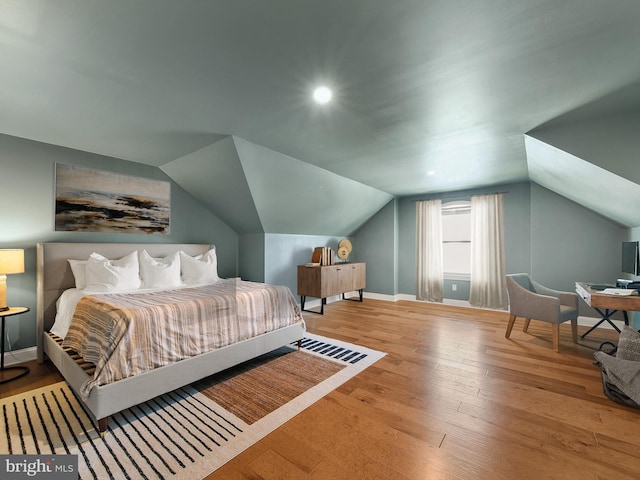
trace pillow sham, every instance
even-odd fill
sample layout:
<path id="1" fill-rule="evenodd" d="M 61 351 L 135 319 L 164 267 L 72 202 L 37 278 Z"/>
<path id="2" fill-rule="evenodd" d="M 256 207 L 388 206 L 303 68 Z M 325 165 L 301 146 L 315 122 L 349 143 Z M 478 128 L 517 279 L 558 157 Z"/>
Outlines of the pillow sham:
<path id="1" fill-rule="evenodd" d="M 193 257 L 182 251 L 179 252 L 180 258 L 181 271 L 182 281 L 186 284 L 192 285 L 199 284 L 214 283 L 220 280 L 217 270 L 217 255 L 214 247 L 204 254 Z"/>
<path id="2" fill-rule="evenodd" d="M 140 271 L 140 275 L 143 287 L 148 288 L 173 288 L 179 286 L 181 282 L 180 257 L 178 251 L 164 258 L 154 258 L 145 250 L 140 250 L 138 255 Z"/>
<path id="3" fill-rule="evenodd" d="M 91 254 L 88 260 L 86 268 L 86 285 L 85 289 L 93 292 L 110 291 L 119 291 L 134 290 L 140 288 L 141 284 L 139 273 L 139 264 L 137 251 L 134 251 L 117 260 L 110 260 L 100 254 L 95 252 Z"/>
<path id="4" fill-rule="evenodd" d="M 86 266 L 89 260 L 82 260 L 68 259 L 75 281 L 75 287 L 79 289 L 84 289 L 86 286 Z"/>

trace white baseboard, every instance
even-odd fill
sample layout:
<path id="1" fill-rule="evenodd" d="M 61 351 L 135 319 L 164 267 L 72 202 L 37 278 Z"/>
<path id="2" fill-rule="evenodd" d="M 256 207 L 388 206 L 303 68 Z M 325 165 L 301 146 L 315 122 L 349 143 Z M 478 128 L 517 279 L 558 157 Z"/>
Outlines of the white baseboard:
<path id="1" fill-rule="evenodd" d="M 9 366 L 15 364 L 22 363 L 34 360 L 37 358 L 37 350 L 36 346 L 32 346 L 34 347 L 30 347 L 10 352 L 11 351 L 5 351 L 4 358 L 4 362 L 5 366 Z"/>
<path id="2" fill-rule="evenodd" d="M 368 298 L 378 300 L 388 301 L 395 302 L 399 300 L 403 300 L 402 295 L 393 295 L 383 294 L 368 292 L 365 291 L 363 296 L 365 297 L 363 298 Z"/>
<path id="3" fill-rule="evenodd" d="M 437 305 L 446 305 L 463 307 L 468 308 L 477 308 L 479 307 L 474 307 L 466 300 L 452 299 L 444 298 L 442 303 L 418 300 L 415 295 L 405 294 L 391 295 L 373 294 L 365 292 L 364 297 L 381 300 L 393 301 L 393 302 L 402 300 L 405 301 L 411 301 L 423 303 L 433 303 Z M 487 309 L 490 310 L 504 312 L 504 310 Z"/>
<path id="4" fill-rule="evenodd" d="M 373 299 L 390 301 L 395 302 L 400 300 L 411 301 L 426 303 L 432 303 L 419 300 L 417 300 L 415 295 L 404 294 L 390 295 L 364 292 L 364 297 Z M 465 300 L 451 299 L 444 298 L 442 304 L 470 308 L 479 308 L 477 307 L 472 307 L 469 302 Z M 578 325 L 590 327 L 594 325 L 601 320 L 600 318 L 583 316 L 578 316 Z M 625 323 L 621 320 L 612 320 L 615 325 L 621 330 Z M 613 327 L 608 322 L 604 322 L 597 328 L 607 328 L 613 330 Z M 496 311 L 505 312 L 505 310 L 493 310 Z"/>
<path id="5" fill-rule="evenodd" d="M 305 311 L 311 309 L 317 309 L 318 313 L 321 306 L 321 300 L 316 298 L 311 300 L 307 299 L 305 301 Z M 384 300 L 391 301 L 392 296 L 387 295 L 371 294 L 376 296 L 368 296 L 365 292 L 364 296 L 367 298 L 374 298 Z M 327 297 L 326 304 L 332 303 L 338 301 L 342 299 L 342 295 Z M 346 298 L 358 297 L 358 291 L 353 291 L 351 292 L 345 292 Z M 300 302 L 297 306 L 301 306 Z"/>
<path id="6" fill-rule="evenodd" d="M 600 318 L 592 317 L 578 316 L 578 325 L 590 327 L 594 325 L 601 320 Z M 616 320 L 612 319 L 613 323 L 620 329 L 624 326 L 624 321 L 620 320 Z M 613 328 L 608 322 L 604 322 L 597 328 L 604 328 L 613 330 Z"/>

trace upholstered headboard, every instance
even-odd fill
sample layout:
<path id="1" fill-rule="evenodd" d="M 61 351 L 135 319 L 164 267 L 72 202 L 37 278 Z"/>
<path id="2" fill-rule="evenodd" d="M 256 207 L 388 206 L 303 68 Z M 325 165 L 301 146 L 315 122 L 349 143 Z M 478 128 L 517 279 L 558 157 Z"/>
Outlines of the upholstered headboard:
<path id="1" fill-rule="evenodd" d="M 113 243 L 38 243 L 37 248 L 37 356 L 39 363 L 44 360 L 42 335 L 51 328 L 55 319 L 56 302 L 63 291 L 75 287 L 75 281 L 69 264 L 68 259 L 86 260 L 92 252 L 97 252 L 110 259 L 117 259 L 133 251 L 145 249 L 151 255 L 157 257 L 163 257 L 180 250 L 191 255 L 204 253 L 213 247 L 208 244 L 173 244 Z"/>

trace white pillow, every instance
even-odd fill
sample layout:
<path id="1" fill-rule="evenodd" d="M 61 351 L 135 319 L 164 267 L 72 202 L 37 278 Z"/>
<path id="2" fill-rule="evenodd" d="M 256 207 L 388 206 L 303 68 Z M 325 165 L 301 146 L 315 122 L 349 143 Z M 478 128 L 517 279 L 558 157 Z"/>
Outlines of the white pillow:
<path id="1" fill-rule="evenodd" d="M 139 258 L 140 274 L 142 283 L 145 288 L 173 288 L 181 284 L 180 258 L 178 252 L 176 252 L 164 258 L 154 259 L 146 250 L 142 250 L 138 252 Z"/>
<path id="2" fill-rule="evenodd" d="M 84 289 L 86 286 L 86 267 L 88 260 L 82 260 L 68 259 L 75 281 L 75 287 L 79 289 Z"/>
<path id="3" fill-rule="evenodd" d="M 141 284 L 139 273 L 139 264 L 137 251 L 133 251 L 120 259 L 116 260 L 110 260 L 95 252 L 91 254 L 88 260 L 86 268 L 86 278 L 87 284 L 85 289 L 93 292 L 108 291 L 119 291 L 134 290 L 140 288 Z"/>
<path id="4" fill-rule="evenodd" d="M 214 248 L 203 254 L 193 257 L 182 251 L 179 251 L 182 276 L 182 281 L 186 284 L 192 285 L 197 284 L 215 283 L 220 280 L 217 271 L 217 256 Z"/>

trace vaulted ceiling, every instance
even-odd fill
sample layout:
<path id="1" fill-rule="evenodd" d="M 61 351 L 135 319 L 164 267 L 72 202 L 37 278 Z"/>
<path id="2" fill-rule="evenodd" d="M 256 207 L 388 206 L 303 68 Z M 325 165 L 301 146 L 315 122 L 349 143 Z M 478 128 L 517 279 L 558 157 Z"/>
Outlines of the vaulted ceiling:
<path id="1" fill-rule="evenodd" d="M 238 231 L 289 231 L 313 208 L 339 213 L 340 232 L 327 226 L 308 233 L 344 233 L 393 197 L 472 188 L 531 179 L 626 226 L 640 226 L 640 214 L 622 215 L 610 205 L 620 203 L 620 191 L 631 205 L 640 204 L 637 135 L 640 119 L 640 3 L 636 0 L 396 0 L 209 0 L 0 0 L 0 133 L 25 138 L 160 167 L 216 213 L 237 223 Z M 322 106 L 311 101 L 311 90 L 321 83 L 333 88 L 334 100 Z M 237 188 L 221 181 L 220 165 L 225 165 Z M 280 184 L 279 197 L 264 193 Z M 293 200 L 308 207 L 302 213 Z"/>

